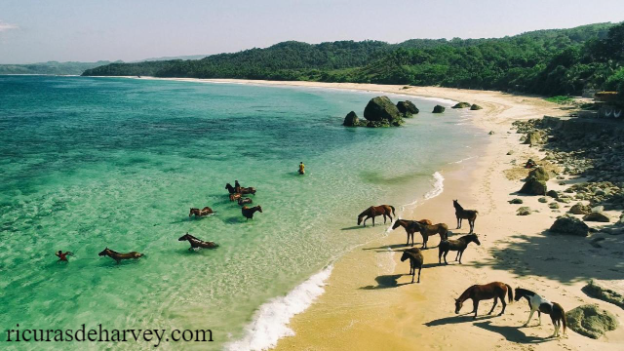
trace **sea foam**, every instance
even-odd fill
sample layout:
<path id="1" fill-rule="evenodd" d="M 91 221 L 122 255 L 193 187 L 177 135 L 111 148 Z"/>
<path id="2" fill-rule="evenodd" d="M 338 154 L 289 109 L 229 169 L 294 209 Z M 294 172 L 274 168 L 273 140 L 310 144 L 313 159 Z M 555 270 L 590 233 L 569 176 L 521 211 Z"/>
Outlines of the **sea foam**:
<path id="1" fill-rule="evenodd" d="M 432 189 L 424 195 L 425 200 L 431 199 L 438 196 L 443 192 L 444 188 L 444 178 L 439 172 L 435 172 L 433 175 L 434 180 L 433 183 L 433 189 Z"/>
<path id="2" fill-rule="evenodd" d="M 275 298 L 260 306 L 251 323 L 246 326 L 245 330 L 245 334 L 242 339 L 225 345 L 225 350 L 234 351 L 249 351 L 264 350 L 272 348 L 276 346 L 279 339 L 286 336 L 291 336 L 295 335 L 294 331 L 287 325 L 292 317 L 306 310 L 318 297 L 324 293 L 324 288 L 333 268 L 332 264 L 293 289 L 286 296 Z"/>

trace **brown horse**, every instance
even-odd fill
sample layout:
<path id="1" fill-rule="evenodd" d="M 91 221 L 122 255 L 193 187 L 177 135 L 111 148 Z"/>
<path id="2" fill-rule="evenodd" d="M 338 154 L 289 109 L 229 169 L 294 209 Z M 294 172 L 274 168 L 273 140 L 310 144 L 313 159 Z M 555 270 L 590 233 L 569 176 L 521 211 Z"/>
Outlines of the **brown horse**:
<path id="1" fill-rule="evenodd" d="M 469 243 L 473 242 L 480 246 L 481 244 L 476 234 L 470 234 L 461 237 L 456 240 L 448 240 L 442 241 L 439 245 L 439 263 L 441 264 L 442 257 L 444 257 L 445 263 L 448 264 L 446 257 L 449 251 L 458 251 L 455 261 L 459 261 L 460 265 L 462 263 L 461 260 L 462 259 L 464 250 L 466 249 Z"/>
<path id="2" fill-rule="evenodd" d="M 386 216 L 389 217 L 392 223 L 393 218 L 392 218 L 391 214 L 395 214 L 395 207 L 388 205 L 382 205 L 380 206 L 372 206 L 367 209 L 361 213 L 358 217 L 358 225 L 362 224 L 365 226 L 365 221 L 372 217 L 373 225 L 374 227 L 375 223 L 375 217 L 383 214 L 384 220 L 384 225 L 386 222 Z M 363 219 L 363 223 L 362 222 Z"/>
<path id="3" fill-rule="evenodd" d="M 238 200 L 242 198 L 242 195 L 239 193 L 233 193 L 235 194 L 230 194 L 229 197 L 230 201 L 234 201 Z"/>
<path id="4" fill-rule="evenodd" d="M 461 229 L 462 219 L 466 219 L 469 221 L 470 229 L 469 234 L 472 234 L 474 230 L 474 225 L 479 211 L 473 210 L 465 210 L 458 202 L 458 200 L 453 200 L 453 204 L 455 211 L 457 222 L 457 229 Z"/>
<path id="5" fill-rule="evenodd" d="M 507 293 L 509 303 L 512 303 L 513 297 L 513 289 L 507 284 L 500 282 L 494 282 L 484 285 L 474 285 L 465 290 L 458 299 L 455 299 L 455 313 L 459 314 L 464 302 L 468 299 L 473 299 L 473 309 L 474 315 L 473 319 L 476 319 L 478 307 L 481 300 L 485 300 L 494 299 L 494 303 L 488 315 L 492 314 L 496 306 L 499 299 L 501 300 L 503 306 L 501 312 L 497 315 L 499 316 L 503 315 L 506 308 L 505 296 Z"/>
<path id="6" fill-rule="evenodd" d="M 242 198 L 242 197 L 238 199 L 238 205 L 242 206 L 246 204 L 250 204 L 253 203 L 252 199 L 250 198 Z"/>
<path id="7" fill-rule="evenodd" d="M 402 225 L 406 231 L 407 237 L 407 241 L 406 245 L 409 245 L 409 240 L 411 236 L 412 240 L 412 247 L 414 244 L 414 228 L 415 227 L 411 226 L 412 220 L 407 220 L 397 219 L 394 224 L 392 228 L 393 229 L 395 229 Z M 430 225 L 433 223 L 429 220 L 427 219 L 423 219 L 415 222 L 418 222 L 424 225 Z"/>
<path id="8" fill-rule="evenodd" d="M 209 248 L 207 249 L 219 247 L 216 243 L 203 241 L 193 236 L 188 233 L 185 234 L 177 240 L 182 241 L 187 241 L 189 242 L 191 246 L 188 251 L 196 251 L 200 249 L 201 248 Z"/>
<path id="9" fill-rule="evenodd" d="M 105 248 L 101 253 L 100 251 L 99 256 L 108 256 L 112 258 L 119 264 L 121 260 L 128 259 L 137 259 L 144 256 L 143 255 L 143 254 L 137 252 L 121 253 Z"/>
<path id="10" fill-rule="evenodd" d="M 196 219 L 198 217 L 202 217 L 211 214 L 215 213 L 214 212 L 211 208 L 207 207 L 204 207 L 204 208 L 200 210 L 199 208 L 190 208 L 189 218 L 193 216 L 191 215 L 195 215 Z"/>
<path id="11" fill-rule="evenodd" d="M 261 213 L 263 212 L 261 206 L 257 206 L 250 208 L 246 206 L 243 206 L 242 209 L 242 214 L 247 220 L 249 219 L 253 219 L 253 216 L 256 211 L 260 212 Z"/>
<path id="12" fill-rule="evenodd" d="M 240 187 L 240 191 L 239 193 L 244 195 L 245 194 L 251 194 L 255 195 L 256 191 L 257 190 L 253 187 L 249 187 L 245 188 L 246 187 Z M 225 187 L 225 189 L 227 189 L 230 194 L 236 194 L 237 192 L 235 187 L 234 187 L 229 183 L 227 183 Z"/>
<path id="13" fill-rule="evenodd" d="M 414 283 L 415 269 L 417 268 L 419 269 L 418 276 L 418 283 L 420 283 L 420 277 L 423 263 L 424 259 L 422 254 L 418 248 L 411 248 L 404 251 L 400 261 L 403 262 L 408 259 L 410 260 L 410 275 L 412 275 L 412 283 Z"/>
<path id="14" fill-rule="evenodd" d="M 448 234 L 449 230 L 447 225 L 443 223 L 439 223 L 432 225 L 424 225 L 417 222 L 412 222 L 410 226 L 410 230 L 416 231 L 420 232 L 423 239 L 423 244 L 421 250 L 427 248 L 428 237 L 432 235 L 440 234 L 441 240 L 448 240 Z"/>

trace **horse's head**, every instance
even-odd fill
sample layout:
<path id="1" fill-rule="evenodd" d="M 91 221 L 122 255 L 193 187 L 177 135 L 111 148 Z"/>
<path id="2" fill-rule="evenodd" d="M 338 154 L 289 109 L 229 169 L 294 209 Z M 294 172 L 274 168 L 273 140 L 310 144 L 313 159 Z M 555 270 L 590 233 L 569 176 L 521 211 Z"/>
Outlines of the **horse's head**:
<path id="1" fill-rule="evenodd" d="M 261 206 L 258 206 L 256 207 L 258 212 L 262 213 L 263 212 Z"/>
<path id="2" fill-rule="evenodd" d="M 189 217 L 190 217 L 199 209 L 194 208 L 190 208 Z"/>
<path id="3" fill-rule="evenodd" d="M 109 255 L 110 251 L 108 248 L 105 248 L 105 249 L 97 255 L 101 256 L 105 256 Z"/>
<path id="4" fill-rule="evenodd" d="M 188 239 L 190 235 L 187 232 L 186 234 L 179 238 L 178 241 L 184 241 L 188 240 Z"/>
<path id="5" fill-rule="evenodd" d="M 516 287 L 515 290 L 515 294 L 514 299 L 515 301 L 519 301 L 522 297 L 522 293 L 521 295 L 522 289 L 518 287 Z"/>
<path id="6" fill-rule="evenodd" d="M 394 224 L 392 228 L 393 229 L 395 229 L 399 227 L 400 225 L 399 221 L 401 220 L 399 219 L 397 219 Z"/>
<path id="7" fill-rule="evenodd" d="M 232 187 L 233 186 L 229 183 L 226 183 L 225 189 L 231 189 Z"/>
<path id="8" fill-rule="evenodd" d="M 474 242 L 478 245 L 480 246 L 481 244 L 477 235 L 476 234 L 472 234 L 471 238 L 473 242 Z"/>
<path id="9" fill-rule="evenodd" d="M 459 299 L 455 299 L 455 313 L 458 315 L 463 305 L 463 301 L 462 301 Z"/>
<path id="10" fill-rule="evenodd" d="M 404 251 L 401 257 L 401 262 L 403 262 L 409 258 L 409 254 L 405 251 Z"/>

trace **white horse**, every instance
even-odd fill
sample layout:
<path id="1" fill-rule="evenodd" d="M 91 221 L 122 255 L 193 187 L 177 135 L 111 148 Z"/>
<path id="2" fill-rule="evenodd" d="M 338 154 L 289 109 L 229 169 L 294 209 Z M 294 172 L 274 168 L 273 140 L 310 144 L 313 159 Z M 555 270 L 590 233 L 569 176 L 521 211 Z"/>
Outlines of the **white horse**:
<path id="1" fill-rule="evenodd" d="M 559 329 L 562 323 L 563 327 L 563 334 L 565 335 L 567 326 L 566 323 L 565 311 L 563 310 L 562 306 L 557 303 L 552 302 L 531 291 L 520 288 L 515 288 L 515 301 L 519 301 L 523 297 L 527 299 L 530 309 L 530 314 L 528 320 L 522 327 L 526 327 L 537 310 L 538 314 L 539 322 L 538 326 L 541 325 L 541 312 L 550 315 L 553 325 L 555 329 L 552 337 L 559 337 Z"/>

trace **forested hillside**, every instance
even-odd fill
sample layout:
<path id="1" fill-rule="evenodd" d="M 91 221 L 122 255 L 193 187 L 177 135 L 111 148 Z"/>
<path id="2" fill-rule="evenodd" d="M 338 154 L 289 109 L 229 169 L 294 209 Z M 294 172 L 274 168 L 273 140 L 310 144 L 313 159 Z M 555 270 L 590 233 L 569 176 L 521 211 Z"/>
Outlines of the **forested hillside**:
<path id="1" fill-rule="evenodd" d="M 265 49 L 253 49 L 231 54 L 212 55 L 200 60 L 177 60 L 135 63 L 116 63 L 84 71 L 84 75 L 146 75 L 164 77 L 225 78 L 376 83 L 422 85 L 438 85 L 450 87 L 526 92 L 547 95 L 579 94 L 586 88 L 624 89 L 624 54 L 624 24 L 601 23 L 568 29 L 534 31 L 510 37 L 491 39 L 459 39 L 445 40 L 415 39 L 396 44 L 373 41 L 354 42 L 344 41 L 312 45 L 293 41 L 280 43 Z"/>
<path id="2" fill-rule="evenodd" d="M 62 62 L 51 61 L 47 62 L 30 64 L 0 64 L 0 74 L 40 74 L 63 75 L 81 75 L 85 70 L 100 66 L 109 64 L 109 61 L 87 62 Z"/>

